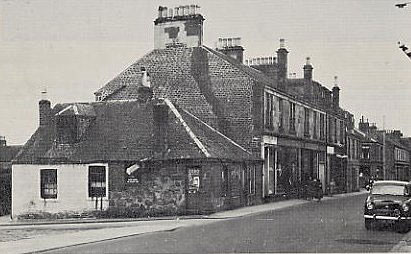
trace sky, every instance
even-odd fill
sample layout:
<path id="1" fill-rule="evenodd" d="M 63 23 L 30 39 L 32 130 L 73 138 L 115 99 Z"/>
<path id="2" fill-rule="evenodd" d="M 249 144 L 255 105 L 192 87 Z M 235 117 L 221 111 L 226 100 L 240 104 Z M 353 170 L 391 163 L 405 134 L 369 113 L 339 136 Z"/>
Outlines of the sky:
<path id="1" fill-rule="evenodd" d="M 355 114 L 357 124 L 362 115 L 383 129 L 401 129 L 405 136 L 411 136 L 411 62 L 399 48 L 396 42 L 400 41 L 411 46 L 411 6 L 399 10 L 394 5 L 402 1 L 382 0 L 189 0 L 184 1 L 132 0 L 0 0 L 0 135 L 6 136 L 8 144 L 24 144 L 38 127 L 38 103 L 42 91 L 46 86 L 48 99 L 53 103 L 94 101 L 93 93 L 138 59 L 153 49 L 153 24 L 159 5 L 171 7 L 196 3 L 201 7 L 200 12 L 205 18 L 204 29 L 204 44 L 213 48 L 219 37 L 241 37 L 246 59 L 274 55 L 279 46 L 279 39 L 284 38 L 289 52 L 289 71 L 302 78 L 305 59 L 308 55 L 314 68 L 313 78 L 332 89 L 334 76 L 338 75 L 341 106 Z"/>

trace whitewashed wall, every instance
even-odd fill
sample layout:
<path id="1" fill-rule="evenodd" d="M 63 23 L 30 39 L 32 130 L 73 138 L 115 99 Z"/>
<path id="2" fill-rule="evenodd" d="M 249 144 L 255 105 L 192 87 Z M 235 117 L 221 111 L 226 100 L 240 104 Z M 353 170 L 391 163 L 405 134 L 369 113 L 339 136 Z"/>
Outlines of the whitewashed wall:
<path id="1" fill-rule="evenodd" d="M 32 212 L 47 212 L 51 213 L 95 210 L 95 199 L 88 197 L 88 166 L 93 165 L 106 166 L 106 196 L 103 200 L 103 210 L 108 207 L 108 164 L 94 164 L 40 165 L 28 165 L 16 164 L 12 166 L 12 218 L 15 219 L 17 215 Z M 42 199 L 40 193 L 40 169 L 57 169 L 57 199 Z"/>

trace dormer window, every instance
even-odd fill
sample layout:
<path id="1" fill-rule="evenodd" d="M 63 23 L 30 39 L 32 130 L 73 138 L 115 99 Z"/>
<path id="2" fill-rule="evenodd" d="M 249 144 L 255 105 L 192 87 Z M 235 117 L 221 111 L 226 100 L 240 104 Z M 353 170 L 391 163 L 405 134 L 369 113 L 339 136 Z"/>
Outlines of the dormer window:
<path id="1" fill-rule="evenodd" d="M 77 117 L 75 116 L 59 116 L 57 120 L 56 126 L 57 130 L 57 139 L 59 143 L 65 144 L 69 144 L 76 143 L 78 140 L 78 124 Z"/>
<path id="2" fill-rule="evenodd" d="M 91 122 L 96 116 L 93 106 L 89 104 L 74 104 L 66 107 L 58 113 L 56 115 L 56 122 L 57 142 L 60 144 L 73 144 L 79 142 L 84 134 L 85 134 Z"/>

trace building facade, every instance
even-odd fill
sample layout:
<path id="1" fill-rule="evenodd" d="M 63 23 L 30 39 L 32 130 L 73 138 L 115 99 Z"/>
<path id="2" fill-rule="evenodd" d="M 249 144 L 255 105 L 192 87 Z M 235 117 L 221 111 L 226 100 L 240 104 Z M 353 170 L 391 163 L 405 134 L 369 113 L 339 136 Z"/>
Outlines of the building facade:
<path id="1" fill-rule="evenodd" d="M 168 100 L 153 100 L 151 88 L 143 87 L 138 89 L 139 97 L 135 100 L 58 104 L 52 109 L 48 100 L 39 101 L 40 121 L 39 127 L 13 162 L 12 175 L 13 190 L 12 219 L 50 216 L 54 218 L 88 215 L 97 211 L 110 216 L 132 217 L 208 213 L 261 203 L 261 189 L 262 161 L 233 141 L 196 117 Z M 144 71 L 139 78 L 144 79 Z"/>
<path id="2" fill-rule="evenodd" d="M 0 136 L 0 216 L 10 214 L 11 206 L 11 195 L 12 183 L 11 174 L 12 164 L 12 160 L 16 155 L 21 147 L 21 146 L 12 145 L 12 146 L 8 145 L 4 136 Z"/>

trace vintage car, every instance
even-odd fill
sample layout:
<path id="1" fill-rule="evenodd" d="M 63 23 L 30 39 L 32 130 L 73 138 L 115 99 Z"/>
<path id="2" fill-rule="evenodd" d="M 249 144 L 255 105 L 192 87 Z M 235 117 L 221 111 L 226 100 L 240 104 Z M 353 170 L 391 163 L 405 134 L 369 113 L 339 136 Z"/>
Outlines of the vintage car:
<path id="1" fill-rule="evenodd" d="M 404 233 L 410 231 L 411 219 L 411 213 L 410 209 L 411 205 L 411 183 L 403 181 L 390 181 L 386 180 L 384 181 L 375 181 L 370 187 L 368 196 L 364 205 L 364 211 L 365 227 L 368 231 L 375 225 L 390 224 L 394 225 L 398 232 Z"/>

